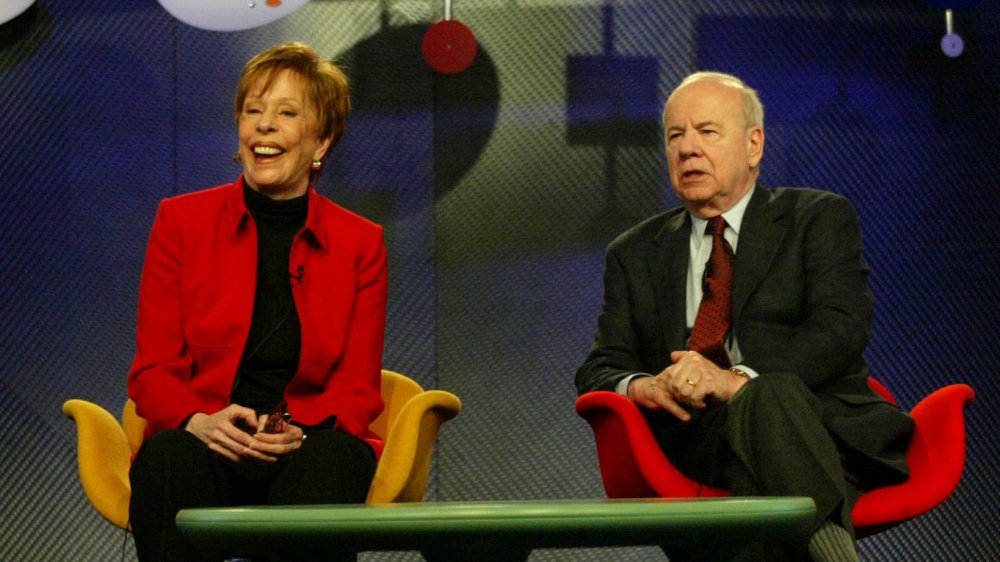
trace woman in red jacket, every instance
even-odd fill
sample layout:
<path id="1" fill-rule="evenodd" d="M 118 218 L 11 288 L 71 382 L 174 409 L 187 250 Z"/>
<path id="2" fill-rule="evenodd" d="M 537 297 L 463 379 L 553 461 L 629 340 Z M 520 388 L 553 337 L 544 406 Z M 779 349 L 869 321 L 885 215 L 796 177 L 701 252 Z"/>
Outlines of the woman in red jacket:
<path id="1" fill-rule="evenodd" d="M 136 354 L 128 379 L 128 393 L 148 423 L 144 443 L 132 465 L 130 518 L 140 561 L 197 560 L 173 524 L 177 511 L 187 507 L 264 504 L 363 503 L 383 444 L 367 427 L 383 409 L 380 386 L 387 278 L 383 229 L 321 197 L 312 186 L 328 154 L 342 136 L 350 105 L 346 77 L 340 69 L 300 42 L 271 47 L 248 62 L 240 78 L 235 107 L 243 174 L 234 183 L 166 199 L 160 204 L 150 238 L 140 286 Z"/>

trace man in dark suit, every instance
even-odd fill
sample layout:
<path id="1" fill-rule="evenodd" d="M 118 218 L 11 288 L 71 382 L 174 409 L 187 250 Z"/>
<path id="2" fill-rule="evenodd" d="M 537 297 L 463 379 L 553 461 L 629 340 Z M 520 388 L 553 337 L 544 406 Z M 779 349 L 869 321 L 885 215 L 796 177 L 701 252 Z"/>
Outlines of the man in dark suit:
<path id="1" fill-rule="evenodd" d="M 862 490 L 906 479 L 907 469 L 903 453 L 913 427 L 911 419 L 873 393 L 867 386 L 868 372 L 862 354 L 867 344 L 873 305 L 856 211 L 844 197 L 811 189 L 766 189 L 757 182 L 764 145 L 763 109 L 756 92 L 734 76 L 718 73 L 694 73 L 671 93 L 664 111 L 666 150 L 672 187 L 684 206 L 649 219 L 620 235 L 608 248 L 603 307 L 593 348 L 575 377 L 579 391 L 613 390 L 626 395 L 644 410 L 667 456 L 684 474 L 706 484 L 729 488 L 736 495 L 811 496 L 817 504 L 817 521 L 808 545 L 767 545 L 767 560 L 779 555 L 826 560 L 858 560 L 849 511 Z"/>

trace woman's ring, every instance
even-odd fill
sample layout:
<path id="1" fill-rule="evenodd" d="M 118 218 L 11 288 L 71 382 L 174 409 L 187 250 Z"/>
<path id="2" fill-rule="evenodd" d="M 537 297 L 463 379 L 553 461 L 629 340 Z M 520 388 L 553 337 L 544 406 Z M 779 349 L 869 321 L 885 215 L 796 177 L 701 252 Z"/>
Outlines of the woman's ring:
<path id="1" fill-rule="evenodd" d="M 697 384 L 696 382 L 691 380 L 692 379 L 687 379 L 686 382 L 689 385 L 694 386 Z"/>

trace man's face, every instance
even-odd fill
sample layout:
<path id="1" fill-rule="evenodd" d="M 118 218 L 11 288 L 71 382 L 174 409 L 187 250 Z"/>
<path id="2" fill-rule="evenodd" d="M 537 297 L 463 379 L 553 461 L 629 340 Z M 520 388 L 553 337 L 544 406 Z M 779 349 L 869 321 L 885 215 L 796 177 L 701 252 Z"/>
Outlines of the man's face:
<path id="1" fill-rule="evenodd" d="M 667 103 L 664 116 L 666 152 L 673 188 L 687 209 L 698 216 L 709 218 L 729 210 L 752 186 L 756 178 L 756 169 L 763 152 L 764 135 L 761 127 L 746 128 L 740 90 L 711 79 L 701 79 L 681 87 L 672 94 Z"/>

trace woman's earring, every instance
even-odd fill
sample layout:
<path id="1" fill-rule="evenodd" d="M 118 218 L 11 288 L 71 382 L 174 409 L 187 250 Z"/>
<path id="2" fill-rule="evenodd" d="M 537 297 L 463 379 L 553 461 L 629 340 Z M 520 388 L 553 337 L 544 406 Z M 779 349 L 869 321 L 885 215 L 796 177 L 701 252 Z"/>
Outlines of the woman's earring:
<path id="1" fill-rule="evenodd" d="M 311 166 L 311 170 L 314 172 L 320 171 L 322 167 L 323 162 L 319 160 L 316 160 L 312 162 Z"/>
<path id="2" fill-rule="evenodd" d="M 237 163 L 242 163 L 239 151 L 235 151 L 232 156 L 232 160 Z"/>

